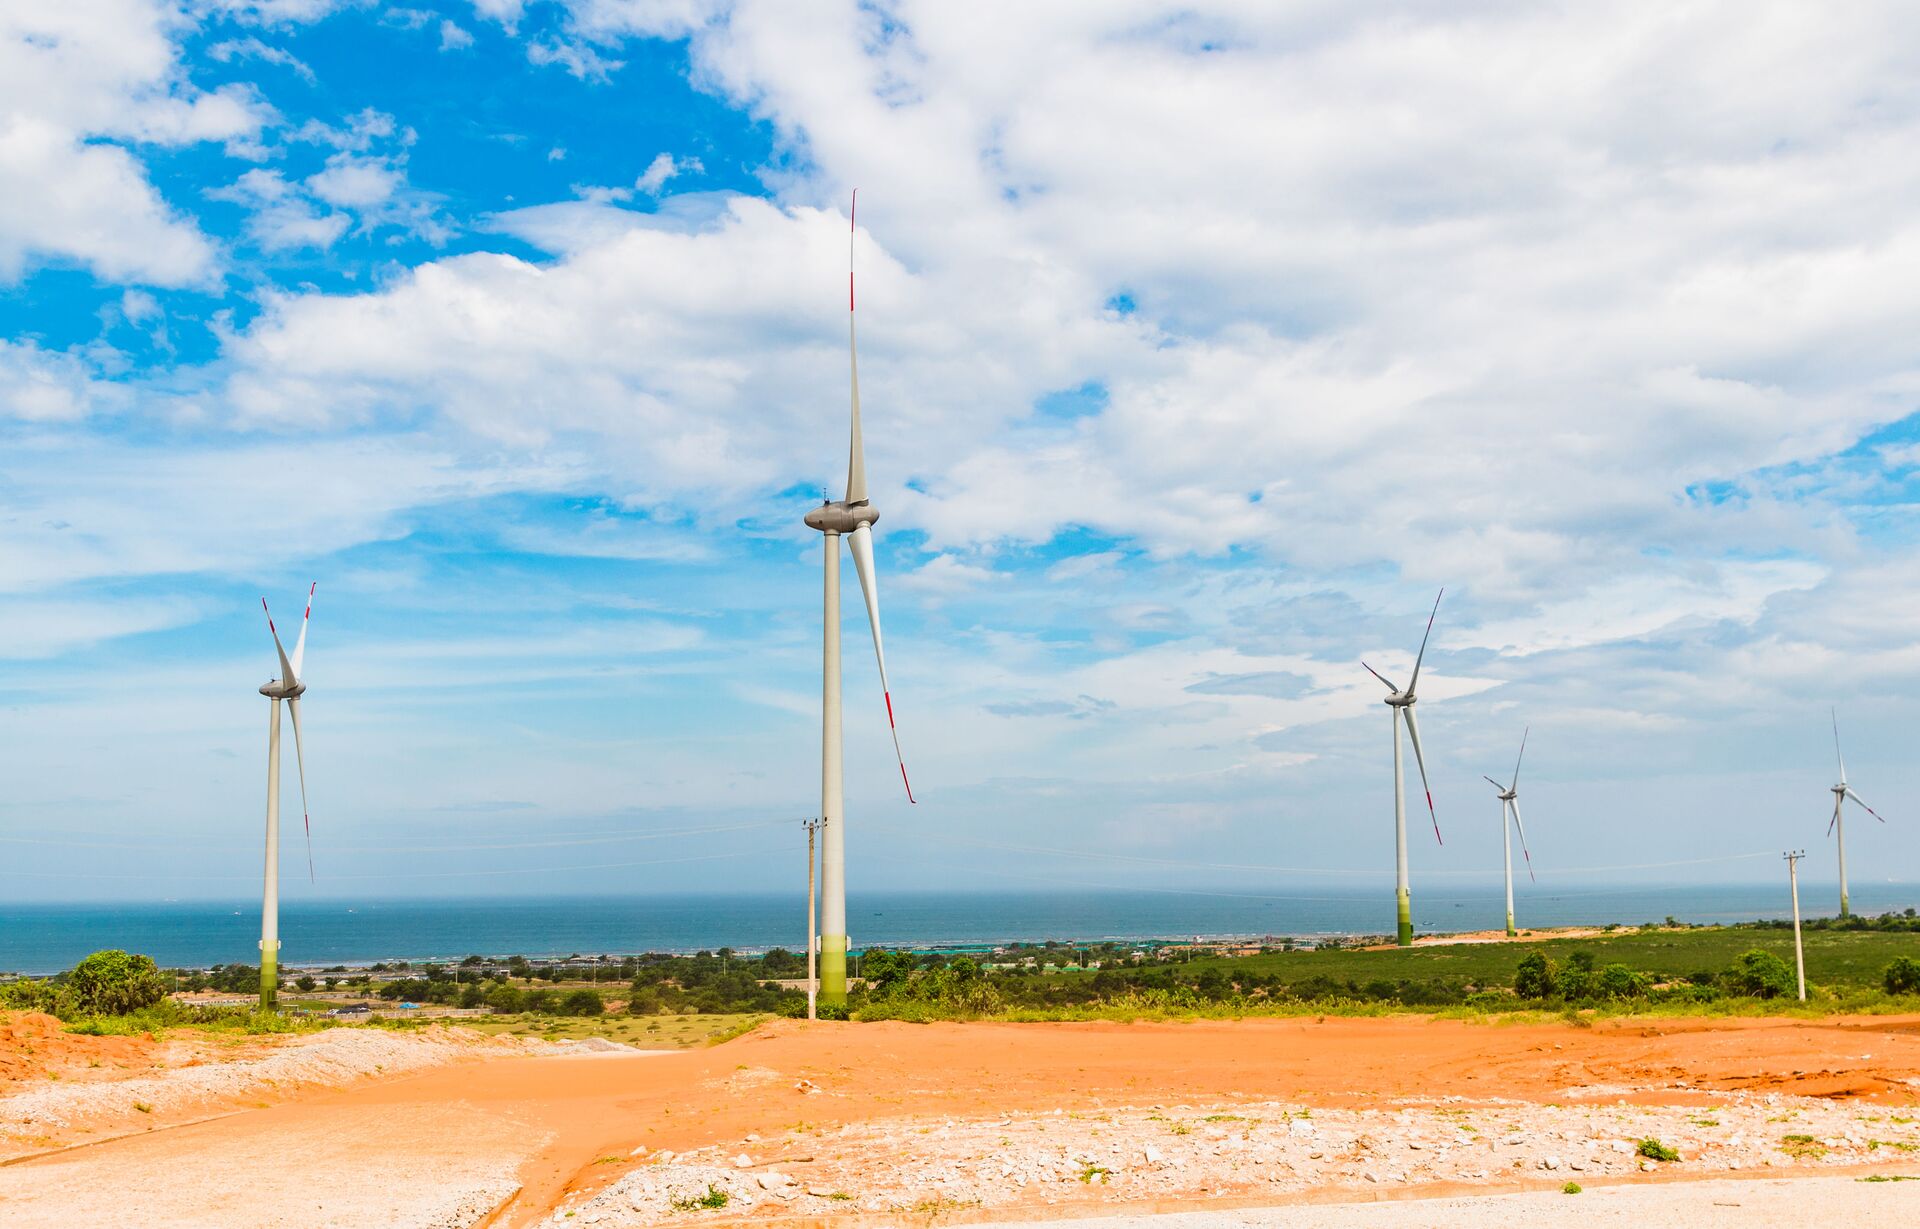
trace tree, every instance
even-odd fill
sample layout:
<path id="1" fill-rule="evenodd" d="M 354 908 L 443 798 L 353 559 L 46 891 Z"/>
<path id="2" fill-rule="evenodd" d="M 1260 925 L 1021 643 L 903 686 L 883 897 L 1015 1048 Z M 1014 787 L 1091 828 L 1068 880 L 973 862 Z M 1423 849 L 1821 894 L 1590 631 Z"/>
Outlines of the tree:
<path id="1" fill-rule="evenodd" d="M 870 995 L 880 996 L 903 990 L 914 972 L 917 963 L 911 952 L 880 950 L 873 950 L 862 954 L 860 969 Z"/>
<path id="2" fill-rule="evenodd" d="M 1901 955 L 1888 964 L 1883 972 L 1883 983 L 1888 994 L 1920 994 L 1920 961 Z"/>
<path id="3" fill-rule="evenodd" d="M 507 1014 L 516 1013 L 524 1009 L 523 1001 L 524 997 L 523 992 L 509 983 L 502 983 L 491 990 L 486 997 L 486 1004 L 494 1013 Z"/>
<path id="4" fill-rule="evenodd" d="M 1514 981 L 1515 994 L 1524 999 L 1541 1000 L 1550 998 L 1556 993 L 1557 983 L 1551 963 L 1542 952 L 1531 952 L 1519 961 Z"/>
<path id="5" fill-rule="evenodd" d="M 558 1014 L 583 1017 L 600 1015 L 604 1010 L 604 1004 L 599 994 L 590 989 L 582 988 L 566 994 L 558 1006 Z"/>
<path id="6" fill-rule="evenodd" d="M 302 975 L 295 982 L 296 987 L 303 992 L 311 992 L 316 989 L 317 984 L 316 979 L 309 975 Z"/>
<path id="7" fill-rule="evenodd" d="M 156 1005 L 166 994 L 164 979 L 151 958 L 115 949 L 96 951 L 84 959 L 66 976 L 65 988 L 76 1012 L 88 1015 L 122 1015 Z"/>
<path id="8" fill-rule="evenodd" d="M 1752 949 L 1740 955 L 1726 975 L 1727 986 L 1733 993 L 1756 998 L 1771 998 L 1784 996 L 1795 992 L 1795 974 L 1779 956 L 1761 949 Z"/>
<path id="9" fill-rule="evenodd" d="M 1597 996 L 1610 999 L 1623 999 L 1641 997 L 1647 990 L 1647 978 L 1623 963 L 1613 963 L 1606 966 L 1597 974 L 1592 983 L 1592 990 Z"/>

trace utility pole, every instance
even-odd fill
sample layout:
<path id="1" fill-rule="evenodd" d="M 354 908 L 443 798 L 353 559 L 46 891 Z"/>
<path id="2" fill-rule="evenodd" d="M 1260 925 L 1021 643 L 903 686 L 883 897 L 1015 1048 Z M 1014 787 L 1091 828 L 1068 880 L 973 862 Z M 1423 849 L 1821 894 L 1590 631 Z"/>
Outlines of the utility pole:
<path id="1" fill-rule="evenodd" d="M 1803 1003 L 1807 997 L 1800 913 L 1797 885 L 1797 862 L 1806 855 L 1803 850 L 1783 853 L 1783 857 L 1789 865 L 1792 901 L 1798 997 Z"/>
<path id="2" fill-rule="evenodd" d="M 817 935 L 816 886 L 816 834 L 822 820 L 815 818 L 804 821 L 808 839 L 808 955 L 807 959 L 808 997 L 808 1020 L 817 1020 L 818 979 L 816 962 L 818 947 Z"/>

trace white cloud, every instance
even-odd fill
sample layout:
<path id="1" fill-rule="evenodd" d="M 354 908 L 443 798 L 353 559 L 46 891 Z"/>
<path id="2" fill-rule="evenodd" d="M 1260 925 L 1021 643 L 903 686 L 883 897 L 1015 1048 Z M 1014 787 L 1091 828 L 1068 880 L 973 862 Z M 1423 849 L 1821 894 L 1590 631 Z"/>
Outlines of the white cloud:
<path id="1" fill-rule="evenodd" d="M 248 236 L 268 253 L 330 247 L 344 235 L 352 222 L 348 214 L 321 210 L 294 185 L 287 182 L 280 172 L 257 169 L 246 172 L 232 186 L 207 193 L 210 197 L 242 204 L 252 210 L 245 225 Z"/>
<path id="2" fill-rule="evenodd" d="M 30 260 L 75 261 L 109 280 L 178 286 L 206 283 L 218 263 L 215 246 L 159 196 L 134 153 L 113 140 L 173 145 L 220 141 L 248 146 L 271 114 L 247 89 L 199 92 L 184 80 L 177 63 L 172 9 L 149 0 L 102 0 L 88 5 L 12 5 L 0 11 L 0 282 L 18 279 Z"/>
<path id="3" fill-rule="evenodd" d="M 376 209 L 391 201 L 405 178 L 383 159 L 359 157 L 342 152 L 329 158 L 324 170 L 307 178 L 306 187 L 318 198 L 330 204 L 362 211 Z"/>
<path id="4" fill-rule="evenodd" d="M 475 36 L 450 20 L 443 20 L 439 28 L 440 38 L 440 50 L 444 52 L 463 49 L 473 46 Z"/>
<path id="5" fill-rule="evenodd" d="M 635 183 L 635 188 L 650 195 L 658 195 L 668 180 L 683 174 L 704 172 L 704 167 L 698 158 L 676 159 L 671 153 L 663 152 L 655 157 Z"/>

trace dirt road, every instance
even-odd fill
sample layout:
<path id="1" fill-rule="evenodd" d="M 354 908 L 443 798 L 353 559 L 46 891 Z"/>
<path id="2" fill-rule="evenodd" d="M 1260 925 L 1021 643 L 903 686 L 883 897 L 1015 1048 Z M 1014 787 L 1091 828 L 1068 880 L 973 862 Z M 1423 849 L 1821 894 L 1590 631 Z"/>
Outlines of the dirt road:
<path id="1" fill-rule="evenodd" d="M 0 1219 L 11 1225 L 72 1224 L 89 1190 L 135 1190 L 150 1225 L 460 1225 L 462 1209 L 522 1187 L 498 1224 L 532 1224 L 564 1205 L 578 1223 L 649 1223 L 662 1217 L 678 1182 L 732 1186 L 732 1215 L 813 1215 L 917 1207 L 959 1217 L 1116 1200 L 1237 1198 L 1413 1184 L 1559 1183 L 1569 1173 L 1633 1178 L 1642 1164 L 1626 1132 L 1658 1129 L 1685 1143 L 1682 1160 L 1661 1168 L 1703 1174 L 1756 1165 L 1920 1167 L 1912 1106 L 1920 1102 L 1920 1019 L 1681 1021 L 1503 1026 L 1397 1017 L 1126 1024 L 812 1025 L 782 1021 L 713 1049 L 650 1056 L 500 1058 L 300 1099 L 241 1115 L 0 1169 Z M 1807 1156 L 1779 1152 L 1784 1134 L 1809 1136 Z"/>

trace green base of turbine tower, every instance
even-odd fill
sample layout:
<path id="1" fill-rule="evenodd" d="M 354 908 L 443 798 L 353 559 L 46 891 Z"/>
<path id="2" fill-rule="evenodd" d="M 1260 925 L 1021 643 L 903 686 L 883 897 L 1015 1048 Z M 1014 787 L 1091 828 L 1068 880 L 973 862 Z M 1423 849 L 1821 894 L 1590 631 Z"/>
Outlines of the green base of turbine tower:
<path id="1" fill-rule="evenodd" d="M 271 950 L 262 947 L 260 969 L 260 1009 L 267 1011 L 275 1010 L 276 1005 L 278 982 L 277 959 L 277 945 Z"/>
<path id="2" fill-rule="evenodd" d="M 1507 916 L 1505 932 L 1508 938 L 1516 937 L 1518 933 L 1511 914 Z"/>
<path id="3" fill-rule="evenodd" d="M 1403 891 L 1397 894 L 1397 943 L 1401 946 L 1413 946 L 1413 928 L 1411 920 L 1410 895 Z"/>
<path id="4" fill-rule="evenodd" d="M 847 999 L 847 937 L 822 935 L 819 972 L 820 984 L 819 1000 L 823 1005 L 844 1006 Z"/>
<path id="5" fill-rule="evenodd" d="M 1850 906 L 1848 894 L 1842 893 L 1840 903 L 1839 917 L 1844 919 L 1850 916 Z"/>

